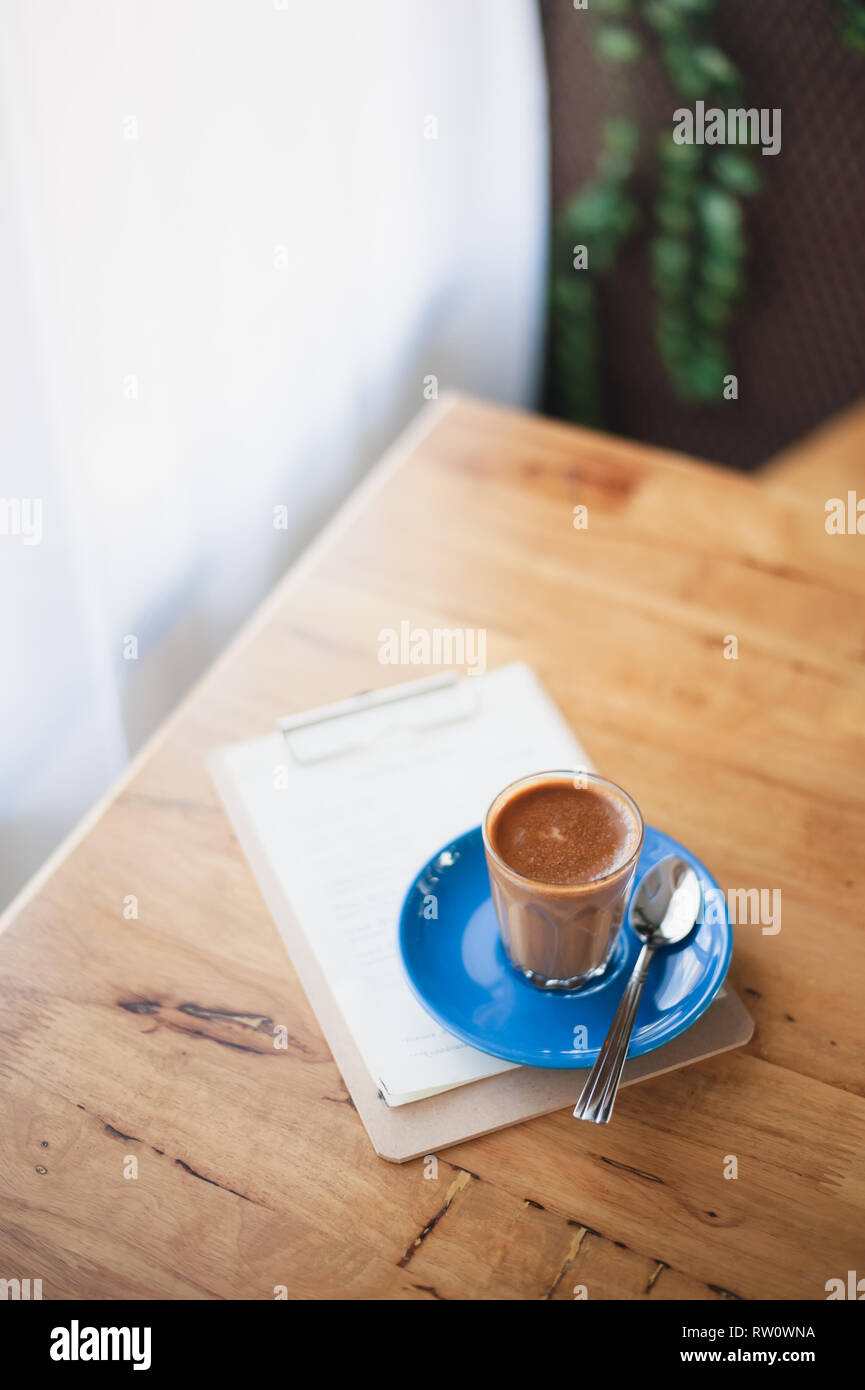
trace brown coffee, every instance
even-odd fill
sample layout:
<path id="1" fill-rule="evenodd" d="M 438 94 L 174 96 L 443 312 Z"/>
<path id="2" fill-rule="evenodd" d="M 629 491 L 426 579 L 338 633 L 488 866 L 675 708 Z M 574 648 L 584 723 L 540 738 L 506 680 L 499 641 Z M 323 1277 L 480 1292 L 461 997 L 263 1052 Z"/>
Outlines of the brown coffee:
<path id="1" fill-rule="evenodd" d="M 640 832 L 634 818 L 620 798 L 595 785 L 579 788 L 570 780 L 559 782 L 543 782 L 517 790 L 501 807 L 489 830 L 492 846 L 509 867 L 525 877 L 552 884 L 584 884 L 604 877 L 619 868 L 633 853 Z"/>
<path id="2" fill-rule="evenodd" d="M 612 783 L 590 774 L 550 773 L 527 778 L 504 790 L 491 805 L 484 828 L 491 887 L 505 947 L 513 964 L 544 988 L 573 988 L 598 974 L 606 965 L 618 934 L 643 835 L 642 818 L 630 798 Z"/>

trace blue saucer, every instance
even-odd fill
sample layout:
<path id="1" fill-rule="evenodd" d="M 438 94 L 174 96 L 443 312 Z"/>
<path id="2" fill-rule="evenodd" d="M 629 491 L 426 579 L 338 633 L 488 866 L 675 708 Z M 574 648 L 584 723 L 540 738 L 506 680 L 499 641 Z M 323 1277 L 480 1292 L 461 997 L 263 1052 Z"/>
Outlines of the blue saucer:
<path id="1" fill-rule="evenodd" d="M 544 992 L 511 967 L 501 942 L 491 897 L 481 830 L 478 826 L 441 849 L 418 874 L 405 899 L 399 923 L 399 948 L 409 984 L 422 1005 L 445 1029 L 478 1050 L 516 1063 L 549 1068 L 587 1068 L 595 1062 L 639 950 L 639 940 L 625 921 L 606 972 L 593 982 L 573 992 Z M 638 1056 L 662 1046 L 690 1027 L 707 1009 L 725 978 L 731 955 L 733 939 L 722 890 L 703 865 L 677 841 L 648 825 L 634 883 L 664 856 L 675 852 L 694 865 L 704 892 L 703 919 L 681 945 L 659 952 L 653 961 L 637 1017 L 628 1056 Z"/>

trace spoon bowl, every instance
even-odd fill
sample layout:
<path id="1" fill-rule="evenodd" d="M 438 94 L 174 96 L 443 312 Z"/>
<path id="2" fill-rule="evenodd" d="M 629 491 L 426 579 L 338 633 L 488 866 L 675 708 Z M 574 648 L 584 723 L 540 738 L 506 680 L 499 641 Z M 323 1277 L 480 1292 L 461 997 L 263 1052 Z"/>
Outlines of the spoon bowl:
<path id="1" fill-rule="evenodd" d="M 668 855 L 655 864 L 642 878 L 632 899 L 629 914 L 629 925 L 642 940 L 653 940 L 656 946 L 679 944 L 688 935 L 702 916 L 703 906 L 702 888 L 696 873 L 684 859 L 677 855 Z"/>

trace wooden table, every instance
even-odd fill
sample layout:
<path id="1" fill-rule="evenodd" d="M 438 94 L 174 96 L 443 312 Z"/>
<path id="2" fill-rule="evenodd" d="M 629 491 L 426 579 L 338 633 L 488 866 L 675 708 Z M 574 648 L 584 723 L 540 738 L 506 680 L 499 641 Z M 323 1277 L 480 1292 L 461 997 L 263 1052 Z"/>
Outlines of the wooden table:
<path id="1" fill-rule="evenodd" d="M 862 851 L 865 840 L 865 538 L 826 536 L 821 510 L 704 464 L 467 401 L 449 400 L 426 414 L 283 582 L 85 826 L 14 907 L 0 946 L 0 1275 L 42 1278 L 45 1297 L 271 1299 L 280 1285 L 294 1298 L 571 1299 L 578 1283 L 595 1299 L 824 1299 L 826 1280 L 865 1270 Z M 377 634 L 407 618 L 416 626 L 487 628 L 490 666 L 522 657 L 535 666 L 602 770 L 631 789 L 650 820 L 686 840 L 726 886 L 782 890 L 782 931 L 738 927 L 731 979 L 756 1018 L 755 1040 L 745 1049 L 626 1090 L 609 1129 L 577 1124 L 566 1110 L 444 1152 L 432 1181 L 420 1161 L 396 1168 L 374 1156 L 203 766 L 212 745 L 266 731 L 277 716 L 423 672 L 382 669 Z M 288 1025 L 290 1049 L 273 1049 L 272 1022 Z M 588 506 L 588 530 L 573 528 L 573 508 Z"/>

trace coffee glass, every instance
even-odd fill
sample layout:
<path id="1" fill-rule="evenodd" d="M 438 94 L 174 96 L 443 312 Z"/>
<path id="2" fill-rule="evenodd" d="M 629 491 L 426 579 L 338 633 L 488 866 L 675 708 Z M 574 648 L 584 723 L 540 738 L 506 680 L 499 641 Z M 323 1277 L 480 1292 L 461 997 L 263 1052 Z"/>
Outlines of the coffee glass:
<path id="1" fill-rule="evenodd" d="M 614 949 L 644 838 L 642 814 L 630 796 L 614 783 L 593 773 L 566 770 L 533 774 L 508 785 L 494 798 L 483 821 L 483 837 L 492 893 L 504 947 L 512 966 L 540 989 L 573 991 L 604 972 Z M 588 851 L 582 855 L 575 844 L 573 881 L 549 881 L 544 875 L 544 846 L 539 837 L 548 837 L 553 854 L 564 838 L 552 815 L 548 827 L 543 820 L 543 804 L 535 805 L 533 815 L 526 815 L 526 831 L 540 846 L 540 861 L 535 855 L 535 873 L 519 872 L 503 855 L 499 832 L 504 811 L 519 828 L 520 807 L 539 802 L 550 789 L 567 811 L 572 794 L 584 793 L 588 800 L 571 803 L 578 815 L 576 832 L 564 822 L 571 836 L 584 826 Z M 552 878 L 570 877 L 567 858 L 558 859 Z M 596 842 L 605 846 L 604 852 L 593 853 Z"/>

